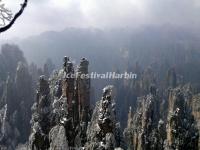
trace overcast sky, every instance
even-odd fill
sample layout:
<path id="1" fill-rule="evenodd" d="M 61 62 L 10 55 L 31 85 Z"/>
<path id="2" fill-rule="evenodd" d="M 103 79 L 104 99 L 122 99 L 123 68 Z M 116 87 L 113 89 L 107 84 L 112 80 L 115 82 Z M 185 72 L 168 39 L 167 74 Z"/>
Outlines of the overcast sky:
<path id="1" fill-rule="evenodd" d="M 52 30 L 62 30 L 67 27 L 96 27 L 101 28 L 124 27 L 137 27 L 143 25 L 174 24 L 179 26 L 196 27 L 200 26 L 200 0 L 29 0 L 29 3 L 23 14 L 12 28 L 8 31 L 0 35 L 0 39 L 4 39 L 8 38 L 17 37 L 23 38 L 32 35 L 38 34 L 45 31 Z M 7 6 L 15 12 L 18 8 L 22 0 L 4 0 Z"/>

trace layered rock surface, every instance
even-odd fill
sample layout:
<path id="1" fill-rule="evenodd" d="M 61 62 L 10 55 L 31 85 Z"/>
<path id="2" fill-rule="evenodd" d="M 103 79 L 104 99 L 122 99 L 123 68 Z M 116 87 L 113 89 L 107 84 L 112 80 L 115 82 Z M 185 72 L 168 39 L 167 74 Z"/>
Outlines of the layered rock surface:
<path id="1" fill-rule="evenodd" d="M 17 49 L 10 52 L 3 51 L 0 56 L 6 65 L 11 67 L 7 70 L 7 76 L 5 73 L 1 76 L 0 85 L 0 94 L 1 98 L 0 105 L 0 146 L 2 150 L 26 149 L 37 150 L 62 150 L 75 149 L 98 150 L 112 150 L 117 149 L 140 150 L 174 150 L 172 149 L 182 150 L 186 149 L 193 150 L 197 150 L 199 146 L 200 117 L 199 110 L 199 94 L 193 92 L 189 86 L 179 86 L 182 80 L 177 77 L 174 69 L 168 69 L 166 86 L 160 86 L 156 89 L 156 76 L 151 68 L 147 68 L 143 73 L 137 69 L 141 76 L 136 81 L 128 80 L 124 80 L 124 86 L 118 88 L 117 93 L 118 98 L 115 104 L 112 85 L 104 88 L 102 97 L 99 102 L 98 100 L 92 114 L 90 103 L 90 97 L 91 93 L 90 80 L 87 76 L 89 63 L 87 59 L 82 58 L 78 67 L 76 69 L 68 57 L 64 57 L 63 69 L 54 72 L 51 76 L 46 63 L 43 70 L 38 71 L 35 65 L 28 66 L 22 54 Z M 118 110 L 115 108 L 121 106 L 123 101 L 124 103 L 119 112 L 123 112 L 119 119 L 123 119 L 123 113 L 128 111 L 127 106 L 131 106 L 128 115 L 127 127 L 124 132 L 123 138 L 120 125 L 118 121 Z M 17 145 L 20 143 L 25 143 L 28 138 L 30 128 L 29 121 L 31 117 L 30 108 L 33 102 L 34 92 L 34 82 L 36 82 L 38 74 L 44 74 L 47 76 L 41 76 L 38 83 L 35 103 L 32 107 L 31 132 L 29 139 L 29 143 L 24 145 Z M 12 62 L 6 62 L 5 57 L 12 58 L 14 54 L 18 57 Z M 129 102 L 137 97 L 137 107 L 134 106 L 135 102 Z M 124 99 L 119 95 L 126 94 L 128 99 Z M 146 96 L 138 97 L 142 94 Z"/>
<path id="2" fill-rule="evenodd" d="M 66 150 L 70 148 L 78 148 L 83 147 L 86 141 L 86 133 L 88 122 L 90 119 L 90 78 L 81 78 L 82 74 L 88 74 L 88 61 L 84 58 L 82 59 L 77 72 L 78 76 L 75 76 L 75 69 L 72 63 L 67 56 L 64 59 L 63 68 L 60 70 L 55 72 L 48 81 L 45 77 L 41 75 L 38 88 L 36 101 L 33 107 L 34 112 L 32 116 L 32 130 L 31 135 L 29 139 L 29 148 L 32 150 L 48 149 L 53 150 Z"/>
<path id="3" fill-rule="evenodd" d="M 13 45 L 4 45 L 1 52 L 0 57 L 0 73 L 1 71 L 0 78 L 0 145 L 1 149 L 8 150 L 14 150 L 19 143 L 25 143 L 30 133 L 30 121 L 31 113 L 30 109 L 33 102 L 34 96 L 34 92 L 33 87 L 32 78 L 28 70 L 28 66 L 22 52 L 19 49 L 19 48 Z"/>
<path id="4" fill-rule="evenodd" d="M 99 150 L 103 149 L 108 150 L 113 150 L 118 147 L 122 146 L 122 142 L 123 140 L 120 135 L 120 128 L 119 124 L 116 119 L 116 115 L 115 104 L 112 93 L 113 88 L 112 86 L 108 86 L 103 89 L 103 95 L 101 100 L 97 102 L 96 106 L 93 113 L 91 122 L 88 127 L 87 134 L 87 143 L 85 147 L 87 150 L 91 150 L 95 149 Z"/>
<path id="5" fill-rule="evenodd" d="M 195 118 L 192 114 L 192 110 L 188 103 L 189 103 L 188 91 L 187 93 L 184 87 L 178 87 L 173 89 L 171 87 L 169 90 L 168 102 L 168 106 L 167 110 L 168 114 L 167 116 L 161 114 L 158 109 L 159 107 L 159 101 L 156 101 L 156 97 L 152 93 L 146 97 L 143 97 L 138 100 L 139 102 L 138 108 L 135 114 L 131 112 L 129 113 L 128 126 L 125 130 L 124 134 L 127 140 L 128 148 L 136 150 L 156 150 L 160 149 L 167 150 L 182 150 L 186 149 L 193 150 L 198 150 L 198 139 L 199 141 L 198 125 Z M 193 107 L 193 114 L 195 111 Z"/>

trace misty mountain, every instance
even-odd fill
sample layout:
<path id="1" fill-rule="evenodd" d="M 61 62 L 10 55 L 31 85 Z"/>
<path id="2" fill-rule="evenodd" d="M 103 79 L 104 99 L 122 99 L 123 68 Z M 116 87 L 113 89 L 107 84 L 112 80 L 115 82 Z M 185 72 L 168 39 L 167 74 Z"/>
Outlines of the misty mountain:
<path id="1" fill-rule="evenodd" d="M 167 25 L 158 27 L 152 26 L 144 26 L 138 29 L 124 28 L 119 28 L 107 30 L 103 30 L 95 28 L 67 28 L 61 32 L 53 31 L 45 32 L 37 36 L 33 36 L 19 41 L 17 43 L 23 51 L 28 61 L 35 63 L 41 67 L 49 57 L 53 62 L 60 69 L 61 59 L 64 56 L 69 56 L 74 59 L 73 61 L 76 65 L 82 56 L 90 60 L 89 70 L 94 72 L 103 73 L 113 71 L 118 71 L 122 72 L 126 70 L 134 72 L 130 69 L 137 63 L 143 68 L 147 68 L 150 64 L 156 70 L 157 68 L 157 74 L 162 74 L 158 77 L 164 77 L 165 71 L 171 67 L 178 67 L 180 74 L 187 74 L 187 81 L 194 81 L 192 82 L 200 81 L 199 77 L 190 76 L 187 72 L 192 72 L 199 73 L 199 69 L 194 70 L 194 68 L 189 66 L 199 64 L 200 48 L 199 42 L 200 38 L 196 32 L 183 28 Z M 92 84 L 97 85 L 95 90 L 101 90 L 108 83 L 112 83 L 112 81 L 104 80 L 102 81 L 93 81 Z M 189 70 L 185 71 L 183 68 L 187 66 Z"/>
<path id="2" fill-rule="evenodd" d="M 130 58 L 136 59 L 130 61 L 139 61 L 143 64 L 148 64 L 156 60 L 153 58 L 160 54 L 161 58 L 165 57 L 165 58 L 169 57 L 169 53 L 184 51 L 198 50 L 200 46 L 199 42 L 200 38 L 196 33 L 188 31 L 177 27 L 167 26 L 158 27 L 142 27 L 138 30 L 121 28 L 120 29 L 104 30 L 97 29 L 93 28 L 68 28 L 60 32 L 53 31 L 45 32 L 37 36 L 33 36 L 22 40 L 19 43 L 25 54 L 29 61 L 32 61 L 39 65 L 43 65 L 46 58 L 51 58 L 56 65 L 60 64 L 60 56 L 67 55 L 77 60 L 81 57 L 87 57 L 92 63 L 91 68 L 98 68 L 98 71 L 105 71 L 106 68 L 109 68 L 114 66 L 118 66 L 120 59 L 126 59 Z M 100 66 L 104 66 L 103 68 Z"/>
<path id="3" fill-rule="evenodd" d="M 200 38 L 197 32 L 188 29 L 167 25 L 163 26 L 144 26 L 138 29 L 124 28 L 119 28 L 107 30 L 102 30 L 95 28 L 68 28 L 60 32 L 54 31 L 45 32 L 37 36 L 34 36 L 16 41 L 19 46 L 23 51 L 25 56 L 29 62 L 33 62 L 41 68 L 49 57 L 58 69 L 62 63 L 61 59 L 64 56 L 70 56 L 75 64 L 78 64 L 81 57 L 85 57 L 90 61 L 89 70 L 94 72 L 101 73 L 116 71 L 123 72 L 125 71 L 134 72 L 133 68 L 137 62 L 140 66 L 142 70 L 150 66 L 156 72 L 159 81 L 163 82 L 163 79 L 166 75 L 166 71 L 170 68 L 175 66 L 177 73 L 184 77 L 185 82 L 190 82 L 197 83 L 200 79 L 198 75 L 200 71 L 197 66 L 200 64 L 200 46 L 199 42 Z M 111 84 L 114 82 L 110 80 L 93 80 L 92 84 L 95 88 L 96 93 L 99 93 L 101 89 L 109 83 Z M 100 95 L 97 95 L 98 98 Z"/>
<path id="4" fill-rule="evenodd" d="M 57 144 L 68 146 L 74 146 L 74 141 L 83 141 L 77 142 L 79 146 L 93 147 L 97 142 L 91 140 L 87 141 L 85 139 L 86 125 L 84 130 L 77 128 L 80 135 L 77 140 L 69 137 L 76 137 L 72 134 L 75 128 L 68 129 L 69 126 L 74 127 L 71 121 L 60 114 L 67 114 L 67 112 L 59 112 L 63 110 L 64 105 L 54 103 L 65 103 L 69 98 L 69 112 L 72 110 L 72 117 L 75 111 L 79 110 L 80 119 L 73 118 L 78 122 L 85 118 L 89 121 L 92 116 L 90 128 L 95 129 L 87 135 L 92 139 L 100 135 L 95 135 L 97 128 L 92 128 L 98 124 L 102 127 L 101 132 L 110 133 L 110 129 L 114 131 L 108 141 L 117 141 L 117 146 L 123 146 L 123 140 L 121 137 L 121 130 L 127 127 L 124 132 L 130 147 L 139 144 L 130 142 L 135 138 L 135 129 L 139 130 L 144 128 L 146 139 L 150 143 L 146 147 L 158 146 L 162 148 L 167 147 L 162 143 L 153 143 L 152 139 L 156 138 L 171 143 L 170 138 L 165 134 L 177 130 L 179 137 L 183 137 L 187 144 L 189 139 L 196 137 L 187 147 L 197 147 L 198 137 L 197 132 L 198 126 L 192 127 L 196 123 L 193 119 L 198 120 L 199 112 L 198 102 L 200 89 L 200 59 L 200 50 L 199 37 L 196 33 L 183 29 L 170 26 L 162 26 L 162 28 L 152 27 L 141 28 L 137 30 L 129 29 L 115 29 L 109 30 L 69 28 L 61 32 L 49 31 L 37 36 L 33 36 L 16 42 L 19 47 L 15 46 L 3 45 L 2 50 L 1 61 L 5 63 L 1 67 L 4 75 L 1 79 L 5 80 L 9 71 L 18 69 L 18 75 L 12 77 L 17 81 L 13 83 L 13 89 L 19 93 L 19 98 L 15 99 L 16 103 L 20 103 L 21 97 L 27 97 L 32 94 L 22 95 L 30 92 L 24 92 L 23 87 L 32 87 L 32 77 L 35 84 L 41 74 L 46 75 L 47 79 L 43 76 L 40 77 L 37 95 L 36 104 L 33 108 L 32 123 L 32 129 L 30 138 L 31 146 L 41 147 L 53 147 Z M 89 72 L 95 72 L 102 73 L 114 71 L 123 73 L 124 71 L 137 73 L 137 79 L 104 80 L 96 79 L 91 79 L 91 89 L 89 89 L 90 82 L 84 82 L 81 80 L 77 80 L 78 86 L 74 86 L 73 79 L 69 81 L 64 78 L 63 71 L 69 71 L 71 67 L 75 68 L 70 70 L 80 72 L 80 67 L 76 68 L 77 63 L 84 68 L 84 64 L 89 65 Z M 71 109 L 73 97 L 63 98 L 68 90 L 66 89 L 67 85 L 71 85 L 71 91 L 75 98 L 81 98 L 82 94 L 90 91 L 90 95 L 84 96 L 88 103 L 93 104 L 89 107 L 94 111 L 93 116 L 89 109 L 82 110 L 76 109 Z M 100 99 L 101 94 L 100 90 L 107 84 L 113 84 L 116 88 L 115 92 L 116 96 L 111 101 L 112 96 L 108 94 L 111 89 L 104 90 L 102 99 Z M 13 98 L 8 97 L 14 93 L 9 89 L 4 92 L 6 96 L 3 99 L 9 107 Z M 65 128 L 70 132 L 62 135 L 63 139 L 69 138 L 62 143 L 56 142 L 57 132 L 65 133 Z M 23 65 L 16 66 L 18 59 L 27 63 L 20 49 L 22 49 L 26 58 L 31 65 L 24 68 Z M 108 122 L 114 122 L 114 128 L 110 128 L 109 124 L 100 121 L 109 119 Z M 168 125 L 168 129 L 157 130 L 161 123 L 163 127 Z M 183 139 L 175 137 L 175 145 L 184 146 L 176 141 Z M 49 76 L 54 68 L 54 63 L 58 71 Z M 2 114 L 6 114 L 7 108 L 2 106 Z M 31 103 L 27 103 L 29 111 L 34 96 L 31 96 Z M 180 124 L 175 121 L 172 125 L 173 118 L 180 120 Z M 36 85 L 30 90 L 33 95 Z M 27 134 L 25 134 L 22 144 L 26 141 Z M 115 124 L 116 118 L 120 121 L 119 125 Z M 28 110 L 19 109 L 17 108 L 21 112 L 28 112 Z M 185 132 L 190 133 L 189 136 L 183 136 Z M 30 112 L 29 117 L 25 117 L 27 123 L 30 118 Z M 177 125 L 181 127 L 181 131 L 176 129 Z M 101 117 L 107 112 L 106 119 Z M 8 71 L 3 70 L 6 65 L 7 64 Z M 31 82 L 24 82 L 28 85 L 22 83 L 26 79 Z M 17 53 L 9 53 L 14 49 Z M 100 143 L 103 141 L 104 135 L 100 139 Z M 73 92 L 81 93 L 79 95 L 73 94 Z M 139 143 L 144 142 L 139 137 Z M 88 59 L 79 59 L 84 56 Z M 48 141 L 53 141 L 50 146 Z M 52 106 L 56 110 L 52 112 Z M 42 68 L 37 68 L 36 64 Z M 131 111 L 135 111 L 135 116 Z M 157 134 L 163 136 L 157 137 Z M 87 99 L 91 99 L 89 103 Z M 54 114 L 57 110 L 58 114 Z M 11 115 L 15 116 L 15 112 Z M 191 130 L 187 127 L 191 126 Z M 39 144 L 37 139 L 40 139 Z M 94 109 L 95 102 L 97 102 Z M 49 134 L 51 135 L 47 140 Z"/>

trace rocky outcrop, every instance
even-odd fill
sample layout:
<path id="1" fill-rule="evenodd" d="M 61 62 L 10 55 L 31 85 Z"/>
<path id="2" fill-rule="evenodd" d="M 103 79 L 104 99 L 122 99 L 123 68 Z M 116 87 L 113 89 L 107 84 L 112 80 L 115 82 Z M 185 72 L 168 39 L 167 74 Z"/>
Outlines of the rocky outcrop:
<path id="1" fill-rule="evenodd" d="M 88 122 L 90 118 L 91 117 L 86 115 L 89 114 L 90 108 L 90 80 L 88 76 L 88 68 L 89 62 L 84 58 L 83 58 L 80 63 L 77 74 L 76 87 L 76 96 L 77 96 L 79 101 L 78 102 L 79 106 L 78 111 L 80 113 L 78 113 L 80 117 L 80 121 L 83 122 Z"/>
<path id="2" fill-rule="evenodd" d="M 50 132 L 49 134 L 50 146 L 49 150 L 67 150 L 69 149 L 68 144 L 67 138 L 65 132 L 65 128 L 62 126 L 58 126 L 60 125 L 53 127 Z"/>
<path id="3" fill-rule="evenodd" d="M 132 106 L 132 109 L 135 110 L 137 109 L 137 98 L 148 94 L 149 92 L 149 87 L 154 84 L 156 84 L 156 79 L 157 81 L 156 75 L 152 69 L 153 68 L 149 67 L 146 70 L 145 68 L 142 72 L 140 66 L 136 63 L 135 67 L 133 68 L 134 69 L 129 71 L 137 74 L 137 78 L 135 79 L 124 79 L 121 83 L 118 79 L 114 84 L 117 90 L 116 101 L 116 107 L 119 112 L 119 118 L 122 125 L 122 129 L 126 127 L 127 116 L 129 109 L 130 106 Z M 122 100 L 123 98 L 123 102 Z"/>
<path id="4" fill-rule="evenodd" d="M 112 93 L 112 86 L 109 86 L 104 89 L 102 100 L 98 103 L 95 109 L 90 123 L 87 122 L 90 120 L 89 102 L 85 102 L 90 99 L 87 97 L 89 94 L 84 95 L 84 90 L 89 93 L 89 78 L 80 78 L 80 75 L 87 73 L 79 69 L 79 74 L 75 81 L 79 86 L 73 90 L 81 92 L 78 98 L 75 91 L 72 99 L 79 106 L 74 108 L 73 103 L 69 103 L 67 96 L 69 91 L 66 88 L 70 89 L 68 82 L 66 82 L 66 74 L 62 71 L 66 71 L 64 69 L 57 74 L 48 82 L 43 75 L 40 78 L 37 94 L 36 102 L 33 106 L 32 125 L 32 131 L 29 140 L 29 148 L 32 150 L 67 150 L 71 148 L 84 148 L 90 150 L 99 149 L 114 150 L 115 148 L 119 148 L 122 144 L 123 139 L 121 133 L 120 126 L 116 119 L 115 102 L 114 104 Z M 74 111 L 80 113 L 81 115 L 74 115 Z M 53 82 L 56 78 L 60 82 Z M 51 89 L 53 84 L 55 89 Z M 86 62 L 85 58 L 81 60 Z M 58 94 L 60 90 L 61 94 Z M 72 104 L 72 107 L 69 105 Z M 86 111 L 84 110 L 89 109 Z"/>
<path id="5" fill-rule="evenodd" d="M 30 137 L 30 148 L 31 150 L 35 150 L 44 149 L 44 150 L 49 148 L 49 143 L 48 134 L 51 128 L 50 120 L 51 110 L 51 101 L 49 92 L 50 92 L 48 81 L 46 80 L 44 76 L 41 76 L 39 82 L 39 84 L 37 92 L 36 103 L 35 102 L 32 108 L 33 112 L 31 123 L 32 125 L 32 131 Z"/>
<path id="6" fill-rule="evenodd" d="M 45 76 L 41 76 L 40 78 L 36 101 L 33 107 L 34 112 L 32 116 L 32 131 L 29 140 L 31 150 L 49 149 L 62 150 L 66 150 L 70 148 L 83 147 L 86 141 L 86 133 L 88 122 L 90 119 L 90 78 L 81 78 L 81 74 L 88 74 L 88 62 L 85 58 L 81 60 L 77 74 L 74 70 L 73 64 L 70 60 L 69 57 L 65 57 L 63 67 L 60 71 L 55 71 L 49 80 L 45 79 Z"/>
<path id="7" fill-rule="evenodd" d="M 30 133 L 30 123 L 31 113 L 30 109 L 33 102 L 34 93 L 32 81 L 32 78 L 28 70 L 27 64 L 22 52 L 16 46 L 8 45 L 4 45 L 2 48 L 2 52 L 0 55 L 0 61 L 2 62 L 0 66 L 0 72 L 3 70 L 4 73 L 0 75 L 1 92 L 0 93 L 0 121 L 0 147 L 4 147 L 5 150 L 14 150 L 19 143 L 25 143 Z"/>
<path id="8" fill-rule="evenodd" d="M 87 150 L 91 150 L 95 149 L 98 150 L 102 149 L 109 150 L 113 150 L 116 148 L 121 146 L 121 140 L 122 140 L 120 136 L 119 126 L 116 119 L 115 104 L 113 100 L 112 91 L 113 87 L 112 86 L 108 86 L 104 88 L 103 93 L 102 99 L 98 102 L 97 103 L 92 116 L 92 119 L 87 131 L 87 142 L 85 147 Z"/>
<path id="9" fill-rule="evenodd" d="M 128 145 L 128 149 L 140 150 L 157 149 L 161 148 L 164 142 L 164 140 L 160 137 L 161 133 L 160 133 L 162 129 L 161 128 L 162 123 L 161 119 L 159 122 L 160 115 L 159 117 L 159 108 L 158 103 L 159 105 L 159 100 L 156 94 L 156 88 L 152 86 L 150 90 L 150 94 L 146 95 L 148 96 L 140 97 L 138 100 L 138 106 L 135 114 L 133 115 L 131 108 L 129 114 L 128 119 L 128 127 L 125 129 L 124 134 L 125 137 Z"/>
<path id="10" fill-rule="evenodd" d="M 167 76 L 167 84 L 159 90 L 155 87 L 156 79 L 153 69 L 149 68 L 145 72 L 140 72 L 141 76 L 137 81 L 126 80 L 124 82 L 124 86 L 120 87 L 121 89 L 126 88 L 122 91 L 118 90 L 117 106 L 120 107 L 122 104 L 123 93 L 128 91 L 129 100 L 123 100 L 125 107 L 120 108 L 123 109 L 130 105 L 130 100 L 135 98 L 142 94 L 147 95 L 138 98 L 137 103 L 137 107 L 130 107 L 128 115 L 127 127 L 124 132 L 123 138 L 120 125 L 117 118 L 116 104 L 114 100 L 113 91 L 113 86 L 108 86 L 104 88 L 101 100 L 97 102 L 92 114 L 90 106 L 90 97 L 91 93 L 90 86 L 90 79 L 88 75 L 88 67 L 89 63 L 87 59 L 82 58 L 79 65 L 76 69 L 68 57 L 65 57 L 62 70 L 54 71 L 51 76 L 46 64 L 44 70 L 38 71 L 37 66 L 33 65 L 28 68 L 25 60 L 17 62 L 16 69 L 9 74 L 7 70 L 6 80 L 2 75 L 0 82 L 0 93 L 1 97 L 0 106 L 0 145 L 1 149 L 10 150 L 19 149 L 42 150 L 66 150 L 70 149 L 103 150 L 125 149 L 132 150 L 167 150 L 176 149 L 180 150 L 187 149 L 197 150 L 199 142 L 199 118 L 199 94 L 194 95 L 190 86 L 175 87 L 180 83 L 174 69 L 169 70 Z M 36 100 L 32 107 L 31 132 L 29 139 L 29 145 L 17 145 L 20 143 L 25 143 L 29 132 L 29 120 L 31 116 L 30 108 L 33 101 L 34 94 L 33 89 L 37 78 L 40 73 L 45 73 L 48 77 L 40 76 L 39 83 L 37 87 Z M 0 56 L 9 55 L 6 51 Z M 10 67 L 16 65 L 11 62 Z M 34 74 L 33 80 L 30 72 Z M 19 59 L 24 55 L 18 55 Z M 149 94 L 146 94 L 148 88 Z M 124 137 L 126 142 L 124 144 Z"/>
<path id="11" fill-rule="evenodd" d="M 184 95 L 183 90 L 179 88 L 177 88 L 172 90 L 171 89 L 169 96 L 169 110 L 167 126 L 167 148 L 170 149 L 181 149 L 179 150 L 186 149 L 190 149 L 197 150 L 198 148 L 198 137 L 199 139 L 198 129 L 196 128 L 196 124 L 193 116 L 192 115 L 188 105 L 187 104 Z"/>
<path id="12" fill-rule="evenodd" d="M 191 100 L 191 93 L 188 89 L 186 85 L 182 87 L 178 87 L 173 89 L 171 87 L 169 90 L 168 107 L 164 108 L 168 111 L 167 119 L 159 111 L 159 105 L 160 107 L 159 99 L 160 98 L 156 96 L 154 87 L 150 89 L 150 94 L 145 97 L 138 98 L 138 106 L 135 114 L 130 110 L 128 117 L 128 125 L 124 132 L 124 133 L 129 149 L 140 150 L 151 150 L 151 149 L 155 150 L 160 149 L 167 150 L 171 150 L 175 149 L 180 150 L 186 149 L 197 150 L 198 148 L 198 142 L 199 138 L 198 127 L 196 123 L 195 118 L 192 114 L 191 107 L 188 106 Z M 193 112 L 195 115 L 194 110 L 196 109 L 193 109 Z"/>
<path id="13" fill-rule="evenodd" d="M 196 124 L 198 131 L 199 136 L 200 134 L 200 94 L 196 94 L 198 95 L 194 95 L 191 100 L 190 103 L 190 104 L 192 111 L 192 115 L 193 115 L 196 122 Z M 200 137 L 199 140 L 198 145 L 200 145 Z"/>
<path id="14" fill-rule="evenodd" d="M 181 150 L 186 147 L 188 149 L 198 149 L 198 132 L 194 118 L 191 113 L 193 109 L 193 114 L 198 113 L 197 109 L 189 103 L 192 98 L 189 86 L 174 88 L 175 84 L 173 79 L 173 86 L 170 78 L 170 89 L 164 94 L 159 93 L 155 85 L 149 83 L 155 83 L 153 74 L 149 75 L 150 80 L 145 80 L 141 79 L 146 86 L 150 86 L 149 90 L 149 94 L 138 98 L 138 104 L 135 114 L 130 106 L 128 117 L 128 125 L 124 132 L 124 138 L 122 137 L 120 125 L 117 121 L 116 103 L 113 99 L 113 86 L 108 86 L 104 88 L 101 100 L 97 102 L 91 118 L 90 101 L 90 80 L 88 77 L 88 67 L 89 63 L 84 57 L 81 61 L 79 66 L 76 71 L 73 64 L 68 57 L 65 57 L 63 67 L 60 71 L 55 71 L 49 80 L 45 79 L 45 77 L 41 76 L 38 89 L 36 102 L 33 107 L 34 111 L 32 121 L 32 132 L 30 138 L 30 146 L 31 150 L 49 149 L 64 150 L 64 149 L 83 148 L 87 150 L 98 150 L 102 149 L 109 150 L 119 149 L 121 148 L 131 150 L 166 150 L 177 149 Z M 166 97 L 169 97 L 166 101 L 167 107 L 161 107 L 166 113 L 160 112 L 160 106 Z M 175 72 L 171 71 L 170 76 L 174 77 Z M 124 139 L 125 138 L 126 144 L 124 144 Z"/>

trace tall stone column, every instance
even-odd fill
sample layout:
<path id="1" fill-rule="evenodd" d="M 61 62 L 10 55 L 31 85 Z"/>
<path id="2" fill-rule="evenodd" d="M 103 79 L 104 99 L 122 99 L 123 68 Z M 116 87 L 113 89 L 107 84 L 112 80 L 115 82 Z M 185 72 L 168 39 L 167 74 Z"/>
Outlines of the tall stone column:
<path id="1" fill-rule="evenodd" d="M 75 80 L 73 76 L 74 74 L 74 68 L 72 62 L 68 59 L 70 58 L 65 56 L 64 59 L 63 69 L 64 73 L 62 84 L 62 96 L 67 98 L 68 111 L 70 115 L 72 115 L 72 111 L 73 107 L 72 105 L 74 97 L 74 84 L 75 86 L 74 82 Z"/>
<path id="2" fill-rule="evenodd" d="M 78 105 L 78 110 L 80 119 L 79 120 L 84 122 L 88 122 L 88 115 L 90 104 L 90 79 L 88 75 L 88 67 L 89 63 L 87 59 L 83 58 L 82 57 L 80 64 L 78 68 L 76 84 L 77 99 Z"/>

